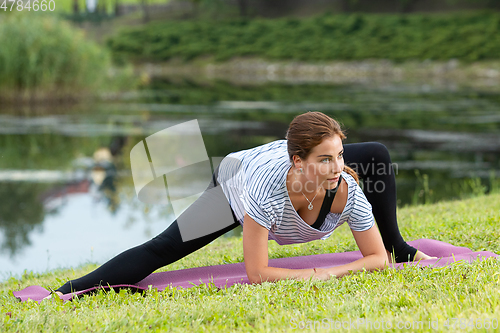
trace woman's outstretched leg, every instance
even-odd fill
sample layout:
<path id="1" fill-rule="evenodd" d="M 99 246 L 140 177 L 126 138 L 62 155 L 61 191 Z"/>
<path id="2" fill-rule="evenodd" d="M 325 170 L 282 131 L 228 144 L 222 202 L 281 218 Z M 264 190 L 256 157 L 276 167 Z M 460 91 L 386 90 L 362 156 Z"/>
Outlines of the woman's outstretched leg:
<path id="1" fill-rule="evenodd" d="M 133 284 L 138 282 L 159 268 L 167 265 L 178 260 L 203 247 L 220 236 L 240 225 L 238 222 L 223 229 L 206 236 L 189 241 L 183 243 L 178 227 L 177 220 L 163 232 L 149 241 L 143 244 L 125 251 L 110 260 L 90 273 L 78 279 L 67 282 L 57 290 L 64 294 L 74 291 L 82 290 L 101 285 Z"/>
<path id="2" fill-rule="evenodd" d="M 389 153 L 385 145 L 377 142 L 368 142 L 364 143 L 344 144 L 344 163 L 354 169 L 364 182 L 363 192 L 372 206 L 372 211 L 383 240 L 386 250 L 395 254 L 395 258 L 396 262 L 413 261 L 417 250 L 405 242 L 400 233 L 397 222 L 396 210 L 397 202 L 395 175 Z"/>
<path id="3" fill-rule="evenodd" d="M 183 241 L 179 227 L 178 222 L 183 216 L 188 216 L 199 215 L 199 211 L 194 214 L 190 210 L 199 208 L 205 206 L 203 199 L 208 204 L 213 204 L 213 200 L 226 200 L 223 195 L 215 199 L 208 191 L 215 183 L 217 171 L 210 186 L 195 203 L 186 209 L 186 211 L 163 232 L 149 241 L 123 252 L 88 274 L 78 279 L 66 282 L 63 286 L 56 290 L 63 294 L 69 293 L 73 291 L 83 290 L 101 285 L 133 284 L 138 282 L 159 268 L 174 262 L 203 247 L 220 236 L 240 225 L 236 218 L 233 211 L 229 208 L 232 214 L 234 223 L 222 229 L 201 237 L 187 241 Z M 207 221 L 200 221 L 200 223 L 207 223 Z"/>

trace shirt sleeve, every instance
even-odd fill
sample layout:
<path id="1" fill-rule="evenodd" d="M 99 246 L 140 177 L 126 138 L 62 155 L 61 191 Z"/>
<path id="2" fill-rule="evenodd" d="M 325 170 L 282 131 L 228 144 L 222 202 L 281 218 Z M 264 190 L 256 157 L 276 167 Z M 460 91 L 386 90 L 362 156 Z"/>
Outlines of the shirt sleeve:
<path id="1" fill-rule="evenodd" d="M 355 184 L 356 188 L 354 192 L 353 207 L 351 213 L 347 222 L 350 228 L 355 231 L 364 231 L 370 229 L 375 223 L 372 211 L 372 206 L 368 201 L 359 185 Z"/>
<path id="2" fill-rule="evenodd" d="M 271 229 L 272 223 L 274 220 L 272 217 L 272 212 L 270 211 L 270 207 L 263 205 L 255 199 L 253 195 L 247 192 L 243 201 L 244 208 L 246 213 L 254 220 L 259 224 L 269 230 Z"/>

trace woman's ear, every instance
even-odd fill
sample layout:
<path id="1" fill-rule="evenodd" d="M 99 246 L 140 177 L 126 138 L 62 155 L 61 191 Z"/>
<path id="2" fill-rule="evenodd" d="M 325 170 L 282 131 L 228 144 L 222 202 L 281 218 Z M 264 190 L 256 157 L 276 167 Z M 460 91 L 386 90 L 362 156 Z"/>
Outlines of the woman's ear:
<path id="1" fill-rule="evenodd" d="M 294 166 L 298 169 L 302 168 L 302 162 L 301 158 L 297 155 L 293 155 L 292 158 L 293 158 Z"/>

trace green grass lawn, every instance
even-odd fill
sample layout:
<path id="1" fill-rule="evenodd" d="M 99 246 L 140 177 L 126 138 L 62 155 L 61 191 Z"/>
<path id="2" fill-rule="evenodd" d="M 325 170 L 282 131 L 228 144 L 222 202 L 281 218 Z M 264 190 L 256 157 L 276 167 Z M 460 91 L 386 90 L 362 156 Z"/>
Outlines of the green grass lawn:
<path id="1" fill-rule="evenodd" d="M 431 269 L 409 268 L 399 271 L 389 269 L 373 273 L 363 272 L 328 281 L 282 281 L 257 285 L 238 285 L 225 289 L 205 285 L 188 289 L 176 288 L 159 292 L 152 290 L 144 296 L 125 291 L 101 293 L 64 303 L 58 300 L 19 303 L 10 292 L 35 284 L 56 289 L 66 280 L 78 277 L 96 267 L 91 265 L 76 269 L 60 270 L 42 274 L 26 274 L 19 280 L 13 278 L 0 285 L 1 310 L 0 332 L 64 331 L 69 332 L 94 331 L 172 331 L 176 332 L 237 331 L 288 331 L 319 330 L 332 331 L 349 329 L 353 331 L 393 330 L 430 331 L 443 332 L 498 331 L 500 316 L 500 260 L 490 259 L 470 264 L 458 263 L 448 267 Z M 500 193 L 465 200 L 401 208 L 398 213 L 401 231 L 406 240 L 431 238 L 470 248 L 475 251 L 487 250 L 500 253 Z M 241 238 L 218 238 L 204 249 L 168 266 L 168 270 L 243 261 Z M 355 243 L 348 227 L 344 225 L 327 240 L 298 245 L 280 246 L 273 242 L 269 242 L 270 258 L 356 250 Z"/>

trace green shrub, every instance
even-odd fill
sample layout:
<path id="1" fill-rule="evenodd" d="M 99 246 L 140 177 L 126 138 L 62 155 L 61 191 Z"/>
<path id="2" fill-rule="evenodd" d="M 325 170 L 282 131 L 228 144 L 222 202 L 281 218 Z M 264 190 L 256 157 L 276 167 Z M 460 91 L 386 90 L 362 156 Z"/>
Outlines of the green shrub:
<path id="1" fill-rule="evenodd" d="M 441 14 L 353 14 L 333 15 L 329 14 L 305 19 L 259 19 L 251 20 L 237 19 L 229 21 L 174 21 L 151 24 L 136 28 L 123 30 L 107 42 L 116 57 L 130 57 L 138 60 L 163 61 L 175 57 L 187 60 L 206 55 L 212 56 L 217 60 L 225 60 L 232 57 L 249 55 L 271 59 L 310 60 L 315 61 L 336 60 L 355 60 L 371 58 L 382 59 L 390 59 L 398 62 L 410 59 L 423 60 L 427 59 L 444 60 L 455 58 L 467 62 L 488 59 L 497 59 L 500 52 L 500 13 L 475 12 L 471 13 Z"/>
<path id="2" fill-rule="evenodd" d="M 0 99 L 17 98 L 50 97 L 59 97 L 71 95 L 83 96 L 89 93 L 97 92 L 107 80 L 107 71 L 111 64 L 111 58 L 109 52 L 96 44 L 85 39 L 84 33 L 54 16 L 44 15 L 38 15 L 33 13 L 26 14 L 6 15 L 0 22 Z"/>

